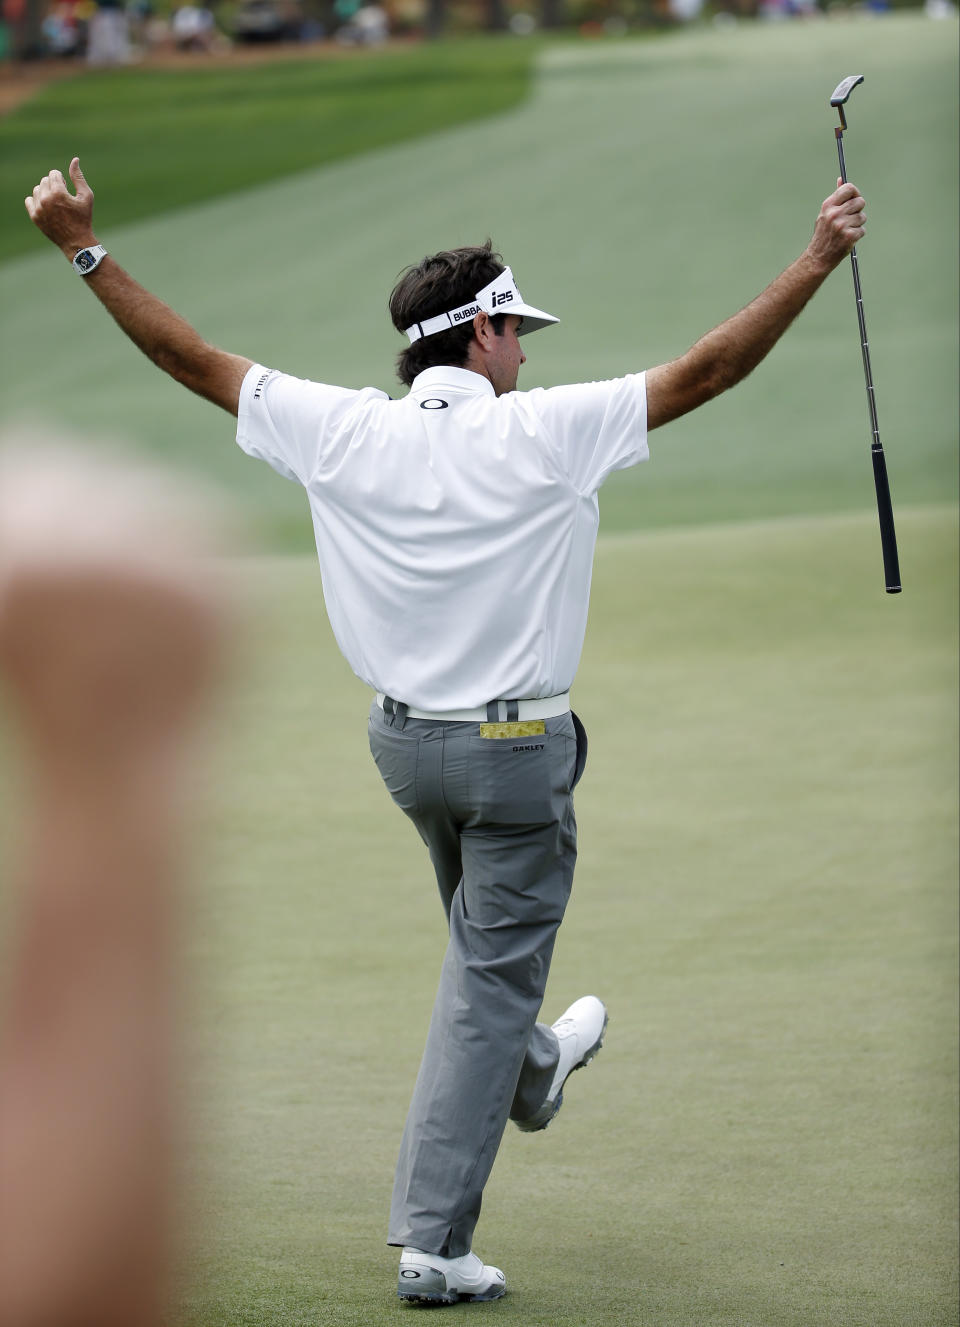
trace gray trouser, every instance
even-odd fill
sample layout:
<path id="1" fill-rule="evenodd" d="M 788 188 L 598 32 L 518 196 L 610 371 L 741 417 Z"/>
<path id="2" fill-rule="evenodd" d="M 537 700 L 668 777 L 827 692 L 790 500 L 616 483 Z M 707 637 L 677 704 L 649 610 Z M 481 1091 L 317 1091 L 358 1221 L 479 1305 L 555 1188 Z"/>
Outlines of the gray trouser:
<path id="1" fill-rule="evenodd" d="M 393 1192 L 388 1242 L 456 1258 L 470 1250 L 482 1197 L 508 1118 L 522 1120 L 534 1115 L 546 1099 L 558 1061 L 558 1042 L 550 1027 L 537 1023 L 555 940 L 571 888 L 576 855 L 576 830 L 572 794 L 586 758 L 585 733 L 570 713 L 544 721 L 545 734 L 515 738 L 484 738 L 479 724 L 387 717 L 374 701 L 369 724 L 370 748 L 390 794 L 414 823 L 429 850 L 449 924 L 449 940 L 425 1048 L 403 1136 Z"/>

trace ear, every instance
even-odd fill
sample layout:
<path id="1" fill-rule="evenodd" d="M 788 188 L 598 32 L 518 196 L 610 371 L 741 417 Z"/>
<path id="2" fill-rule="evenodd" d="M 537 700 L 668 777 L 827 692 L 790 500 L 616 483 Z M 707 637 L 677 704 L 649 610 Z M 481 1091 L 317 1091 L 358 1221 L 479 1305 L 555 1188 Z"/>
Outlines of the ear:
<path id="1" fill-rule="evenodd" d="M 490 316 L 485 312 L 481 311 L 475 317 L 473 321 L 474 336 L 478 349 L 483 352 L 487 351 L 492 345 L 495 334 Z"/>

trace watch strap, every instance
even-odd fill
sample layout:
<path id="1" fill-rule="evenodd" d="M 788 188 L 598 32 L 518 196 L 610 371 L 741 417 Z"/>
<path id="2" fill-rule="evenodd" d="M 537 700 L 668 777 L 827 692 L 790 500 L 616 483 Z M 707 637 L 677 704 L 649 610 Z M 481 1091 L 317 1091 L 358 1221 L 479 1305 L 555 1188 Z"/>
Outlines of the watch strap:
<path id="1" fill-rule="evenodd" d="M 105 247 L 101 243 L 90 247 L 79 250 L 73 258 L 72 263 L 73 269 L 82 276 L 86 276 L 93 272 L 107 254 Z"/>

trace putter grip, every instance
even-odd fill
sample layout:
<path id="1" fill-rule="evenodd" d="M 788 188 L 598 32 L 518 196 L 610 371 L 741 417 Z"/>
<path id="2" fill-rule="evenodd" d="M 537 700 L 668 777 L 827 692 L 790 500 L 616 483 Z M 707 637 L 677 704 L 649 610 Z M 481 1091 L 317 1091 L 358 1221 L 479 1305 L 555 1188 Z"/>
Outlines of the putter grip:
<path id="1" fill-rule="evenodd" d="M 880 445 L 876 444 L 872 449 L 872 455 L 886 587 L 887 593 L 897 593 L 902 592 L 894 520 L 884 453 Z"/>

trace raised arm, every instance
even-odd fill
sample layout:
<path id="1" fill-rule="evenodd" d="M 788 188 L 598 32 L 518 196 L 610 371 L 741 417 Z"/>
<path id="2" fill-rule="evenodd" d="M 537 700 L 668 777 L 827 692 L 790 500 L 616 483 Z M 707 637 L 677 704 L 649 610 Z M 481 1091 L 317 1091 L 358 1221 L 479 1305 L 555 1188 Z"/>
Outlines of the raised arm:
<path id="1" fill-rule="evenodd" d="M 123 331 L 155 364 L 189 389 L 237 415 L 241 383 L 253 361 L 220 350 L 205 342 L 185 320 L 137 283 L 112 257 L 107 256 L 84 279 Z M 93 194 L 82 173 L 77 157 L 70 162 L 69 173 L 77 192 L 72 195 L 60 170 L 50 171 L 24 202 L 31 221 L 72 261 L 78 252 L 98 244 L 93 229 Z"/>
<path id="2" fill-rule="evenodd" d="M 692 410 L 740 382 L 766 356 L 834 268 L 841 263 L 865 232 L 865 202 L 854 185 L 838 183 L 838 189 L 822 204 L 812 239 L 803 253 L 748 306 L 701 338 L 680 358 L 647 371 L 648 429 L 656 428 Z"/>

